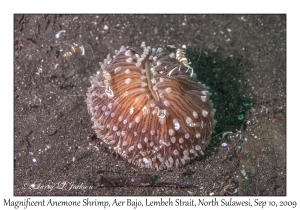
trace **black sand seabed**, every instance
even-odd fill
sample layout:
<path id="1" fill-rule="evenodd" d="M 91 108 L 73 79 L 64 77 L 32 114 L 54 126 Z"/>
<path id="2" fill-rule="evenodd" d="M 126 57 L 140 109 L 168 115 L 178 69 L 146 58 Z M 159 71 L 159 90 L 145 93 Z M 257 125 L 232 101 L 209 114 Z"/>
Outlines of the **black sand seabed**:
<path id="1" fill-rule="evenodd" d="M 15 15 L 14 20 L 14 164 L 14 195 L 164 195 L 286 195 L 286 15 Z M 93 137 L 90 118 L 86 110 L 85 95 L 90 84 L 89 77 L 99 69 L 99 64 L 110 52 L 111 56 L 121 45 L 130 46 L 139 46 L 143 40 L 149 46 L 164 47 L 169 44 L 187 45 L 187 56 L 191 61 L 199 80 L 210 87 L 211 97 L 217 110 L 216 115 L 217 125 L 214 137 L 205 157 L 193 161 L 181 168 L 162 171 L 135 168 L 112 152 Z M 227 131 L 233 131 L 225 135 L 223 139 L 222 134 Z"/>

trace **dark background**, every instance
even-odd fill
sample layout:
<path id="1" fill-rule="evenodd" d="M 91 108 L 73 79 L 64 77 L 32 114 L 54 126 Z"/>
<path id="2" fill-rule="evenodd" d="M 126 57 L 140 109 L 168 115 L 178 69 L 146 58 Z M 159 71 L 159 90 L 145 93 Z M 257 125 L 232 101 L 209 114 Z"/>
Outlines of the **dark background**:
<path id="1" fill-rule="evenodd" d="M 286 15 L 159 15 L 29 15 L 15 14 L 14 19 L 14 195 L 167 195 L 286 195 Z M 100 68 L 99 64 L 109 53 L 113 55 L 121 46 L 140 46 L 142 41 L 153 47 L 165 47 L 173 44 L 179 47 L 184 43 L 187 47 L 187 56 L 200 81 L 208 86 L 214 106 L 217 110 L 215 117 L 217 121 L 215 132 L 205 156 L 190 162 L 182 168 L 159 171 L 136 168 L 120 158 L 94 137 L 86 107 L 85 95 L 90 84 L 89 77 Z M 73 184 L 82 188 L 68 190 Z M 55 186 L 51 191 L 48 186 Z M 64 185 L 64 189 L 58 188 Z"/>

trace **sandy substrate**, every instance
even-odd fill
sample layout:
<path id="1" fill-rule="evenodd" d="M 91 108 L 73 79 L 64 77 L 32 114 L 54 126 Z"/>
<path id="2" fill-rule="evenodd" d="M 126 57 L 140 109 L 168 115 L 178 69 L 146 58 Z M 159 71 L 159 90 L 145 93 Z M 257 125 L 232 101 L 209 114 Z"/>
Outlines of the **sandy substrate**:
<path id="1" fill-rule="evenodd" d="M 14 22 L 14 195 L 168 195 L 286 195 L 286 15 L 15 15 Z M 217 124 L 215 133 L 205 157 L 192 161 L 181 168 L 162 171 L 135 168 L 110 150 L 94 137 L 90 118 L 86 110 L 85 95 L 90 84 L 89 77 L 100 68 L 99 64 L 108 54 L 112 54 L 122 46 L 139 46 L 143 40 L 149 46 L 164 47 L 170 44 L 178 45 L 187 44 L 187 56 L 191 61 L 200 81 L 209 86 L 216 113 Z"/>

